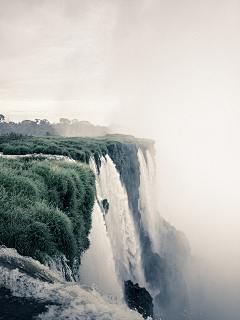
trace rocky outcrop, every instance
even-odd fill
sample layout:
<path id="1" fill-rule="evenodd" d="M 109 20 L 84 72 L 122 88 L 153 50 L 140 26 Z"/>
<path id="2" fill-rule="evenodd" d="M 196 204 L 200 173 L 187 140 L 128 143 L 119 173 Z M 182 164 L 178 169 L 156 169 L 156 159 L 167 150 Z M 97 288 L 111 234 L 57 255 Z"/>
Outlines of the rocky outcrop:
<path id="1" fill-rule="evenodd" d="M 152 302 L 153 300 L 151 296 L 147 290 L 143 287 L 143 288 L 139 287 L 138 283 L 135 284 L 130 280 L 124 282 L 124 294 L 125 300 L 129 308 L 137 310 L 143 317 L 145 320 L 149 317 L 153 317 L 153 304 Z"/>
<path id="2" fill-rule="evenodd" d="M 103 199 L 101 202 L 103 208 L 105 212 L 106 215 L 109 209 L 109 203 L 107 199 Z"/>

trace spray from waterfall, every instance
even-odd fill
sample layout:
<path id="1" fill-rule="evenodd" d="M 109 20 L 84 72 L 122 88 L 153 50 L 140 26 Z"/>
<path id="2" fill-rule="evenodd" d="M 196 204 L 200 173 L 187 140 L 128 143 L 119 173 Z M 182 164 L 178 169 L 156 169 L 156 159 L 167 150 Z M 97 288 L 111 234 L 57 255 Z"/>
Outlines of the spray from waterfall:
<path id="1" fill-rule="evenodd" d="M 101 201 L 101 189 L 98 176 L 97 169 L 95 162 L 92 157 L 89 164 L 91 168 L 95 174 L 96 178 L 96 189 L 97 193 L 92 215 L 92 227 L 91 232 L 89 237 L 90 241 L 90 247 L 84 254 L 81 262 L 80 271 L 80 278 L 84 284 L 91 286 L 96 285 L 101 293 L 110 293 L 115 295 L 119 298 L 123 297 L 122 286 L 116 273 L 112 247 L 108 234 L 104 218 L 104 213 L 102 209 L 99 204 Z"/>
<path id="2" fill-rule="evenodd" d="M 0 246 L 0 287 L 6 288 L 16 299 L 25 298 L 31 304 L 33 299 L 39 301 L 47 306 L 46 311 L 34 317 L 35 319 L 50 320 L 63 320 L 67 319 L 71 320 L 82 319 L 105 319 L 120 320 L 124 319 L 129 320 L 141 320 L 142 318 L 138 312 L 131 310 L 121 301 L 117 300 L 110 296 L 101 295 L 97 290 L 88 288 L 75 282 L 66 282 L 59 277 L 59 273 L 54 272 L 34 259 L 19 255 L 16 250 Z M 4 300 L 1 300 L 0 318 L 2 309 Z M 43 281 L 44 277 L 46 281 Z"/>
<path id="3" fill-rule="evenodd" d="M 129 208 L 128 198 L 126 190 L 121 182 L 119 173 L 117 172 L 116 167 L 110 157 L 106 154 L 106 159 L 101 158 L 101 165 L 99 177 L 101 188 L 101 197 L 108 199 L 109 205 L 109 210 L 105 217 L 107 228 L 113 249 L 116 268 L 120 279 L 125 280 L 130 280 L 137 282 L 142 286 L 145 286 L 144 274 L 141 265 L 141 250 L 139 238 L 136 231 L 131 211 Z"/>
<path id="4" fill-rule="evenodd" d="M 141 287 L 145 285 L 144 273 L 142 269 L 140 240 L 136 232 L 132 214 L 129 208 L 128 198 L 126 190 L 121 182 L 120 177 L 113 162 L 107 154 L 105 158 L 101 156 L 101 166 L 98 174 L 94 159 L 90 159 L 90 166 L 94 172 L 96 177 L 96 184 L 97 198 L 94 207 L 92 219 L 92 227 L 90 235 L 90 247 L 84 255 L 80 269 L 81 280 L 84 284 L 91 285 L 96 284 L 101 292 L 107 292 L 117 295 L 118 297 L 123 295 L 122 288 L 123 280 L 131 280 L 140 284 Z M 105 213 L 102 203 L 105 198 L 110 206 Z"/>
<path id="5" fill-rule="evenodd" d="M 141 148 L 138 151 L 138 158 L 140 166 L 140 176 L 139 199 L 139 210 L 141 214 L 141 219 L 142 225 L 145 231 L 147 231 L 153 246 L 153 251 L 159 253 L 160 245 L 160 232 L 159 234 L 160 226 L 160 216 L 157 211 L 156 204 L 156 168 L 154 159 L 151 155 L 147 149 L 146 154 L 146 161 Z"/>
<path id="6" fill-rule="evenodd" d="M 12 271 L 0 265 L 1 272 L 0 283 L 14 294 L 20 297 L 39 298 L 52 304 L 46 313 L 42 314 L 38 319 L 65 319 L 67 315 L 69 319 L 76 319 L 82 316 L 91 318 L 102 319 L 143 319 L 140 315 L 134 311 L 128 309 L 122 301 L 123 295 L 122 280 L 131 280 L 138 283 L 141 287 L 146 286 L 141 259 L 141 250 L 140 241 L 129 206 L 127 192 L 121 181 L 115 165 L 107 154 L 106 158 L 102 157 L 99 174 L 94 159 L 90 159 L 90 166 L 96 177 L 96 198 L 92 215 L 92 227 L 90 235 L 90 247 L 83 255 L 79 272 L 81 283 L 92 288 L 90 289 L 73 282 L 66 282 L 66 268 L 60 269 L 65 263 L 64 257 L 59 257 L 59 261 L 49 260 L 48 267 L 52 268 L 53 283 L 45 283 L 18 270 Z M 105 198 L 109 204 L 109 209 L 105 211 L 102 204 Z M 13 250 L 13 255 L 20 256 Z M 46 268 L 38 265 L 39 269 Z M 69 276 L 72 281 L 71 272 Z"/>

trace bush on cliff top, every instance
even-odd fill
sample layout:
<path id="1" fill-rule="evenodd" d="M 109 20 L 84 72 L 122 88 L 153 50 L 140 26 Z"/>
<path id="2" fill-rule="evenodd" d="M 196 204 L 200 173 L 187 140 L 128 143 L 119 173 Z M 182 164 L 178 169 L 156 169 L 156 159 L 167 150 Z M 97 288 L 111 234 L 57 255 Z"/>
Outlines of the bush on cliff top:
<path id="1" fill-rule="evenodd" d="M 65 254 L 72 264 L 74 257 L 78 256 L 89 247 L 88 235 L 91 227 L 91 213 L 94 201 L 95 187 L 95 178 L 93 173 L 87 165 L 81 163 L 61 161 L 24 158 L 15 160 L 11 160 L 0 158 L 0 244 L 16 248 L 20 254 L 27 255 L 42 261 L 45 253 L 51 256 L 57 252 L 61 252 Z"/>
<path id="2" fill-rule="evenodd" d="M 91 227 L 91 212 L 94 201 L 94 175 L 87 165 L 92 154 L 94 156 L 98 169 L 101 165 L 100 158 L 108 154 L 112 159 L 127 190 L 130 205 L 134 215 L 138 215 L 138 189 L 140 181 L 140 173 L 137 152 L 140 147 L 144 153 L 148 149 L 153 150 L 154 141 L 135 138 L 131 136 L 117 135 L 108 135 L 97 138 L 40 137 L 24 136 L 13 134 L 0 136 L 0 151 L 4 154 L 28 154 L 35 153 L 65 155 L 83 163 L 48 160 L 31 158 L 12 160 L 0 159 L 0 182 L 5 191 L 0 194 L 0 205 L 6 201 L 5 209 L 0 211 L 0 219 L 5 227 L 0 228 L 0 243 L 17 248 L 20 253 L 35 257 L 44 251 L 50 255 L 57 251 L 65 253 L 72 263 L 73 257 L 80 254 L 89 247 L 88 235 Z M 7 229 L 5 221 L 11 219 L 10 225 L 19 230 L 26 225 L 26 241 L 16 239 L 13 232 Z M 40 225 L 44 225 L 46 237 L 46 241 L 39 241 L 36 248 L 31 237 L 33 229 L 27 227 L 34 223 L 35 233 L 41 239 Z M 62 216 L 62 220 L 56 219 L 57 226 L 48 222 L 54 214 Z M 5 212 L 12 212 L 13 214 L 6 218 Z M 62 238 L 55 235 L 60 233 L 66 236 Z M 27 243 L 33 243 L 28 248 Z M 7 200 L 3 200 L 5 196 Z"/>
<path id="3" fill-rule="evenodd" d="M 69 138 L 65 137 L 43 137 L 25 136 L 13 134 L 0 136 L 0 151 L 4 154 L 30 154 L 35 153 L 52 154 L 68 156 L 78 161 L 84 162 L 88 164 L 91 154 L 93 155 L 98 166 L 100 165 L 100 157 L 106 155 L 107 153 L 111 155 L 114 154 L 115 164 L 121 160 L 121 153 L 126 151 L 129 147 L 131 150 L 141 148 L 144 152 L 148 149 L 154 150 L 153 146 L 154 142 L 152 140 L 144 139 L 139 139 L 132 136 L 127 136 L 115 134 L 116 135 L 108 135 L 96 138 L 78 137 L 73 137 Z"/>

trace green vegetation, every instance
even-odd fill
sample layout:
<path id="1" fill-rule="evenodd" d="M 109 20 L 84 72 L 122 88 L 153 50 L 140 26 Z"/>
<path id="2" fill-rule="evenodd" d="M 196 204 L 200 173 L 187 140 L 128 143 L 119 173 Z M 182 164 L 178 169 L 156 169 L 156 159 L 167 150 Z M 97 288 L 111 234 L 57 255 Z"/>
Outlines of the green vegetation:
<path id="1" fill-rule="evenodd" d="M 98 169 L 101 164 L 100 159 L 108 154 L 113 161 L 127 190 L 130 206 L 134 214 L 138 215 L 138 206 L 140 174 L 137 152 L 140 147 L 144 153 L 147 149 L 154 150 L 154 144 L 153 140 L 138 139 L 131 136 L 115 135 L 107 135 L 103 137 L 93 138 L 78 137 L 74 138 L 58 137 L 38 137 L 10 134 L 0 136 L 0 151 L 5 155 L 23 155 L 36 153 L 61 155 L 68 156 L 78 162 L 59 161 L 42 158 L 25 157 L 11 160 L 0 157 L 0 244 L 16 248 L 20 254 L 31 256 L 36 259 L 43 261 L 46 254 L 52 256 L 58 252 L 64 253 L 72 265 L 74 258 L 79 257 L 89 246 L 88 236 L 91 228 L 91 215 L 95 193 L 95 177 L 88 165 L 91 156 L 94 156 Z M 107 200 L 104 206 L 108 206 Z"/>
<path id="2" fill-rule="evenodd" d="M 131 136 L 121 135 L 117 134 L 113 135 L 105 135 L 104 137 L 92 138 L 77 137 L 73 138 L 59 137 L 32 137 L 13 134 L 0 136 L 0 151 L 4 154 L 28 154 L 37 153 L 63 155 L 88 164 L 91 154 L 94 156 L 97 167 L 99 168 L 101 164 L 100 157 L 108 154 L 114 162 L 123 182 L 126 187 L 130 202 L 131 209 L 135 212 L 138 207 L 138 189 L 140 181 L 140 172 L 137 154 L 138 148 L 142 148 L 144 155 L 147 148 L 154 153 L 154 141 L 146 139 L 138 139 Z"/>
<path id="3" fill-rule="evenodd" d="M 144 139 L 138 139 L 131 136 L 118 135 L 118 134 L 95 138 L 79 137 L 72 138 L 62 137 L 47 137 L 25 136 L 12 133 L 12 134 L 0 136 L 0 152 L 6 155 L 11 154 L 21 155 L 37 153 L 69 156 L 71 158 L 78 161 L 84 162 L 88 164 L 91 154 L 93 154 L 98 168 L 100 165 L 100 157 L 109 154 L 116 165 L 124 181 L 127 177 L 123 178 L 125 170 L 126 162 L 128 162 L 128 158 L 140 148 L 145 152 L 148 149 L 153 149 L 154 142 L 152 140 Z M 128 164 L 129 170 L 134 170 L 136 163 L 136 159 L 134 159 L 135 164 Z"/>
<path id="4" fill-rule="evenodd" d="M 64 253 L 72 265 L 73 259 L 89 247 L 88 235 L 91 227 L 91 213 L 94 201 L 95 191 L 95 178 L 93 173 L 87 165 L 81 163 L 41 159 L 23 158 L 15 160 L 11 160 L 0 158 L 0 244 L 16 248 L 20 254 L 32 256 L 33 258 L 43 261 L 46 254 L 51 256 L 59 252 Z"/>

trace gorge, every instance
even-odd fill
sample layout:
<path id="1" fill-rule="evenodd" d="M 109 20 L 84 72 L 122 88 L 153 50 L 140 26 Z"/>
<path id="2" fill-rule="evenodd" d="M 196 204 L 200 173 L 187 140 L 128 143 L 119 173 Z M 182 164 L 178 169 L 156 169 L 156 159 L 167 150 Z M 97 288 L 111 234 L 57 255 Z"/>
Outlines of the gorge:
<path id="1" fill-rule="evenodd" d="M 155 200 L 157 196 L 155 181 L 154 141 L 119 135 L 109 135 L 98 138 L 29 137 L 15 135 L 1 136 L 0 152 L 1 205 L 0 214 L 0 260 L 1 276 L 0 280 L 2 308 L 0 313 L 5 319 L 30 319 L 34 316 L 39 319 L 141 319 L 141 315 L 134 310 L 128 309 L 124 301 L 126 282 L 148 291 L 153 299 L 153 318 L 165 320 L 198 319 L 206 320 L 204 313 L 194 309 L 191 301 L 195 299 L 187 274 L 191 270 L 194 274 L 197 262 L 191 255 L 191 250 L 186 237 L 163 219 L 157 211 Z M 28 305 L 28 309 L 22 318 L 17 318 L 10 314 L 11 299 L 17 299 L 21 305 Z M 66 157 L 57 161 L 48 154 L 62 155 Z M 12 160 L 11 155 L 20 155 Z M 202 294 L 197 286 L 198 295 Z"/>

